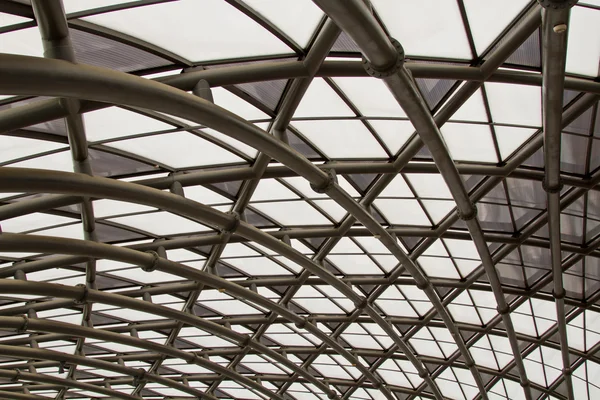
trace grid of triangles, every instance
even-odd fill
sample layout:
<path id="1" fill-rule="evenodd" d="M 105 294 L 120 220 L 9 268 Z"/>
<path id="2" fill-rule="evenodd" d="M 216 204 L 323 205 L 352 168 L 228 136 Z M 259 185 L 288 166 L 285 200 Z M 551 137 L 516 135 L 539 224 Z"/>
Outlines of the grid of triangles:
<path id="1" fill-rule="evenodd" d="M 186 198 L 238 219 L 297 251 L 303 264 L 261 242 L 163 208 L 116 199 L 71 197 L 34 191 L 16 193 L 3 188 L 1 171 L 13 167 L 74 173 L 72 142 L 65 116 L 55 114 L 65 99 L 4 93 L 0 82 L 0 378 L 0 397 L 10 399 L 218 399 L 428 399 L 440 394 L 451 399 L 596 399 L 600 394 L 600 306 L 600 106 L 600 1 L 582 0 L 571 9 L 566 64 L 561 160 L 561 240 L 566 326 L 561 326 L 552 294 L 553 282 L 542 138 L 542 31 L 538 1 L 424 0 L 420 1 L 372 0 L 367 3 L 384 31 L 402 43 L 417 87 L 434 117 L 470 82 L 479 80 L 478 69 L 536 14 L 538 23 L 504 62 L 441 127 L 442 136 L 472 199 L 508 305 L 515 335 L 504 324 L 479 253 L 464 222 L 457 216 L 455 202 L 427 147 L 414 148 L 415 128 L 383 81 L 368 76 L 362 66 L 360 49 L 346 32 L 338 32 L 323 49 L 332 22 L 310 0 L 62 0 L 76 62 L 158 81 L 209 100 L 274 136 L 322 170 L 335 169 L 339 185 L 383 226 L 427 277 L 452 321 L 448 323 L 394 254 L 330 196 L 314 190 L 305 178 L 250 145 L 193 121 L 153 110 L 81 100 L 79 105 L 92 175 Z M 44 57 L 42 17 L 44 1 L 0 0 L 0 53 Z M 68 247 L 91 240 L 133 253 L 167 259 L 179 267 L 155 270 L 114 256 L 91 261 Z M 61 251 L 22 251 L 10 240 L 41 237 L 61 245 Z M 324 272 L 320 275 L 304 268 L 310 261 Z M 561 347 L 561 328 L 567 331 L 568 348 Z M 203 280 L 199 276 L 217 277 L 222 287 Z M 476 364 L 470 371 L 462 346 Z M 529 385 L 522 388 L 521 362 Z M 353 298 L 364 298 L 372 313 Z M 563 370 L 572 371 L 571 389 Z M 476 380 L 481 379 L 487 393 L 481 393 Z M 430 381 L 416 367 L 422 365 Z"/>

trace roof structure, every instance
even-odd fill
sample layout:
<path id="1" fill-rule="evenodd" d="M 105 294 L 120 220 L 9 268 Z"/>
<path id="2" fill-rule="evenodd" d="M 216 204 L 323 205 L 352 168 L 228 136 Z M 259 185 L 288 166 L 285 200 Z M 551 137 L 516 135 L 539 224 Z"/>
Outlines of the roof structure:
<path id="1" fill-rule="evenodd" d="M 600 391 L 600 13 L 599 0 L 370 0 L 0 0 L 0 391 L 2 399 L 349 399 L 365 400 L 444 399 L 599 399 Z"/>

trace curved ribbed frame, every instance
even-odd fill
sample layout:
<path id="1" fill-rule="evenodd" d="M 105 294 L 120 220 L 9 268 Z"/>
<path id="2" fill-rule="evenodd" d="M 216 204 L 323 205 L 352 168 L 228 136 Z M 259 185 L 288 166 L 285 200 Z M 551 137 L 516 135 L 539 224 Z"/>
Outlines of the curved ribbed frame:
<path id="1" fill-rule="evenodd" d="M 449 104 L 436 115 L 435 119 L 435 123 L 439 125 L 449 118 L 452 114 L 484 80 L 503 80 L 523 83 L 536 84 L 541 84 L 542 82 L 534 78 L 526 77 L 519 77 L 503 75 L 494 71 L 513 50 L 520 44 L 519 39 L 521 41 L 529 35 L 533 29 L 537 28 L 539 21 L 535 21 L 535 16 L 530 16 L 529 21 L 522 23 L 518 29 L 513 30 L 512 34 L 513 42 L 509 41 L 496 50 L 495 57 L 491 56 L 485 64 L 480 68 L 464 68 L 462 67 L 440 68 L 424 66 L 411 66 L 411 70 L 415 76 L 435 76 L 453 78 L 451 77 L 461 76 L 465 79 L 472 79 L 473 83 L 453 98 Z M 318 70 L 318 63 L 309 68 L 306 67 L 306 63 L 290 62 L 284 68 L 279 65 L 275 68 L 271 65 L 267 65 L 262 67 L 256 66 L 225 68 L 222 70 L 201 71 L 183 74 L 177 77 L 164 79 L 168 82 L 179 88 L 184 88 L 192 86 L 198 81 L 199 77 L 208 76 L 212 77 L 211 84 L 216 85 L 226 83 L 240 83 L 246 81 L 259 80 L 282 77 L 276 74 L 284 74 L 287 78 L 296 76 L 299 78 L 294 83 L 295 90 L 290 92 L 295 92 L 285 99 L 283 104 L 292 104 L 284 108 L 290 115 L 293 114 L 294 103 L 298 103 L 305 89 L 310 81 L 310 77 L 316 73 L 318 74 L 328 68 L 332 71 L 336 68 L 340 68 L 341 64 L 326 63 Z M 35 118 L 45 120 L 73 116 L 73 111 L 69 107 L 65 107 L 65 103 L 60 101 L 50 100 L 39 102 L 17 109 L 0 112 L 0 129 L 13 129 L 17 126 L 24 127 L 32 124 Z M 327 185 L 328 181 L 325 173 L 312 165 L 308 166 L 305 161 L 301 160 L 295 155 L 289 153 L 286 148 L 278 145 L 272 141 L 266 140 L 258 134 L 256 143 L 252 139 L 250 145 L 254 144 L 256 148 L 269 149 L 268 153 L 277 157 L 282 161 L 278 156 L 284 153 L 289 157 L 285 164 L 296 170 L 297 173 L 308 178 L 315 186 Z M 20 88 L 15 89 L 21 93 L 61 95 L 72 95 L 76 97 L 91 96 L 92 99 L 118 103 L 123 103 L 109 95 L 100 93 L 102 89 L 98 88 L 100 97 L 96 98 L 96 91 L 91 94 L 86 90 L 78 90 L 75 88 L 70 88 L 65 92 L 62 91 L 63 88 L 46 88 L 44 82 L 44 74 L 48 77 L 52 75 L 52 71 L 44 70 L 44 63 L 39 63 L 40 70 L 38 70 L 39 74 L 28 75 L 32 78 L 39 77 L 42 79 L 25 85 L 19 78 L 12 82 L 19 82 Z M 362 201 L 360 206 L 350 203 L 349 198 L 339 191 L 337 187 L 332 187 L 332 197 L 336 198 L 341 203 L 352 210 L 352 214 L 360 216 L 359 220 L 367 222 L 366 226 L 386 236 L 387 232 L 381 231 L 381 227 L 377 224 L 365 214 L 365 208 L 387 184 L 393 178 L 393 174 L 389 173 L 381 178 L 374 184 L 369 192 Z M 20 202 L 11 206 L 5 206 L 1 207 L 0 214 L 4 218 L 8 218 L 6 215 L 14 216 L 37 209 L 43 210 L 54 207 L 58 207 L 60 203 L 70 204 L 81 201 L 81 195 L 91 194 L 79 191 L 73 196 L 56 196 L 50 199 L 44 199 L 36 202 L 36 200 Z M 257 162 L 261 168 L 252 168 L 244 178 L 249 179 L 245 184 L 244 194 L 240 196 L 236 206 L 242 212 L 246 202 L 251 196 L 253 189 L 260 178 L 268 176 L 265 172 L 269 158 L 261 153 Z M 354 294 L 347 293 L 359 307 L 356 312 L 351 315 L 346 322 L 350 322 L 358 320 L 361 315 L 361 310 L 366 310 L 370 308 L 369 304 L 376 299 L 378 295 L 382 293 L 386 287 L 393 283 L 403 270 L 400 266 L 394 271 L 386 282 L 381 284 L 366 301 L 360 299 Z M 422 144 L 418 138 L 410 142 L 406 150 L 401 153 L 391 165 L 392 171 L 399 171 L 406 167 L 409 160 L 418 151 Z M 449 296 L 437 310 L 432 312 L 426 316 L 424 324 L 430 323 L 437 311 L 444 313 L 446 312 L 444 307 L 464 289 L 471 286 L 477 278 L 484 273 L 484 269 L 478 268 L 468 280 L 468 281 L 463 287 L 459 288 Z M 597 101 L 597 96 L 589 95 L 580 99 L 578 104 L 574 104 L 563 117 L 563 124 L 573 119 L 596 101 Z M 290 321 L 294 321 L 305 327 L 309 327 L 313 324 L 307 324 L 301 320 L 297 320 L 299 317 L 292 313 L 284 311 L 274 303 L 270 308 L 272 312 L 266 319 L 265 324 L 276 320 L 276 315 L 280 315 L 285 314 L 284 318 Z M 302 259 L 302 264 L 310 269 L 318 267 L 314 262 L 324 259 L 329 249 L 331 249 L 338 239 L 335 237 L 331 237 L 329 241 L 315 257 L 314 261 Z M 38 261 L 22 264 L 17 267 L 8 269 L 14 271 L 21 269 L 22 271 L 43 269 L 57 266 L 56 261 Z M 584 88 L 589 91 L 599 93 L 597 86 L 592 82 L 573 79 L 567 79 L 565 82 L 565 87 L 569 87 Z M 540 134 L 529 145 L 520 150 L 513 160 L 522 160 L 539 148 L 541 144 Z M 582 188 L 578 189 L 566 199 L 561 202 L 561 208 L 565 206 L 563 203 L 568 204 L 569 199 L 574 200 L 588 189 L 595 186 L 598 180 L 595 176 L 591 184 L 581 184 Z M 352 216 L 347 216 L 336 231 L 336 235 L 331 236 L 341 236 L 349 233 L 351 225 L 356 221 Z M 500 259 L 502 254 L 506 254 L 507 249 L 515 246 L 520 243 L 524 243 L 527 237 L 536 230 L 531 229 L 529 233 L 521 236 L 514 244 L 510 243 L 505 245 L 495 256 L 493 261 Z M 500 178 L 488 178 L 487 182 L 483 185 L 484 189 L 479 189 L 470 200 L 475 201 L 483 196 L 487 190 L 491 189 Z M 17 71 L 16 65 L 19 65 L 21 57 L 6 57 L 8 63 L 3 63 L 3 69 L 10 71 Z M 80 111 L 90 110 L 100 108 L 106 106 L 88 101 L 83 101 L 79 103 Z M 439 235 L 434 236 L 436 237 L 443 234 L 447 227 L 451 226 L 457 218 L 456 214 L 452 214 L 441 224 Z M 364 376 L 370 380 L 374 388 L 380 386 L 380 381 L 376 375 L 363 367 Z M 333 282 L 330 276 L 322 276 L 323 282 L 332 283 L 335 287 L 342 288 L 346 287 L 346 280 L 340 280 L 336 278 Z M 330 340 L 324 341 L 337 352 L 353 359 L 355 355 L 346 352 L 335 343 Z M 396 254 L 402 260 L 409 265 L 414 265 L 412 261 L 404 258 L 404 254 L 398 253 L 397 244 L 389 242 L 388 236 L 388 247 L 392 247 L 392 252 Z M 430 240 L 425 242 L 410 256 L 413 260 L 427 248 L 434 240 Z M 424 357 L 415 358 L 410 351 L 407 351 L 404 357 L 408 357 L 416 366 L 422 365 L 420 360 L 424 359 Z M 223 234 L 217 235 L 214 244 L 220 243 L 224 236 L 229 240 L 238 236 L 232 236 L 233 232 L 226 232 Z M 505 176 L 511 173 L 521 163 L 514 161 L 510 167 L 507 165 L 506 171 L 498 174 L 501 176 Z M 403 338 L 395 337 L 396 345 L 405 350 L 408 349 L 404 343 L 405 337 L 410 337 L 410 332 Z M 280 116 L 286 112 L 282 112 L 276 121 L 280 121 L 279 130 L 285 127 L 289 121 L 285 116 Z M 16 241 L 10 246 L 26 246 L 27 238 L 20 238 L 13 236 Z M 217 181 L 224 179 L 228 171 L 216 173 L 210 179 Z M 296 286 L 306 281 L 311 273 L 305 272 L 297 279 Z M 423 386 L 413 393 L 405 388 L 395 388 L 406 393 L 419 394 L 428 396 L 428 393 L 422 393 Z M 217 245 L 209 259 L 217 259 L 223 245 Z M 457 325 L 452 323 L 451 320 L 445 320 L 451 332 L 458 332 Z M 235 288 L 236 293 L 243 298 L 251 298 L 250 291 L 237 292 L 240 288 Z M 274 243 L 267 234 L 262 234 L 260 241 L 255 238 L 249 239 L 259 242 L 263 240 L 270 243 Z M 326 393 L 333 395 L 328 386 L 318 381 L 318 386 Z M 72 263 L 78 258 L 81 262 L 81 257 L 64 257 L 62 261 L 67 264 Z M 388 357 L 397 356 L 399 354 L 390 351 L 380 357 L 380 363 Z M 330 350 L 326 346 L 322 346 L 316 350 L 314 358 L 319 354 Z M 0 79 L 0 87 L 13 87 L 9 81 Z M 249 342 L 240 352 L 242 356 L 247 353 L 251 347 Z M 302 370 L 296 369 L 296 373 L 304 377 L 308 381 L 312 381 Z M 219 220 L 222 222 L 226 222 L 229 227 L 236 222 L 230 218 Z M 434 393 L 439 397 L 439 393 L 431 379 L 429 383 Z M 540 227 L 544 222 L 544 216 L 539 217 L 540 223 L 533 223 L 532 226 Z M 480 367 L 471 368 L 478 382 L 477 370 L 485 370 Z M 384 327 L 389 327 L 388 323 L 382 320 L 376 320 Z M 5 234 L 0 240 L 2 244 L 2 239 L 11 240 L 11 235 Z M 497 318 L 488 324 L 494 327 L 500 318 Z M 506 372 L 510 370 L 509 366 L 498 376 L 506 376 Z M 563 318 L 563 322 L 559 321 L 558 329 L 565 326 L 565 322 Z M 217 386 L 221 379 L 217 377 L 212 389 Z M 187 177 L 178 177 L 174 175 L 172 180 L 185 179 Z M 317 336 L 324 337 L 323 333 L 319 331 L 314 332 Z M 375 363 L 371 368 L 372 372 L 376 369 L 379 363 Z M 67 181 L 73 178 L 60 177 L 57 179 Z M 65 64 L 51 64 L 60 69 Z M 462 350 L 463 355 L 469 353 L 465 346 Z M 33 283 L 27 283 L 28 291 L 31 286 L 37 286 Z M 448 169 L 442 168 L 442 173 L 449 174 Z M 383 388 L 388 399 L 391 393 Z M 477 340 L 470 340 L 466 345 L 467 347 Z M 205 179 L 208 174 L 198 173 L 204 177 L 197 179 Z M 507 332 L 516 341 L 516 335 Z M 457 356 L 446 365 L 452 365 Z M 510 307 L 513 309 L 518 306 L 518 302 Z M 16 394 L 14 398 L 26 398 Z M 188 177 L 187 184 L 190 184 L 192 178 Z M 45 182 L 40 182 L 40 188 L 46 184 Z M 188 114 L 185 118 L 194 120 Z M 7 273 L 11 271 L 3 270 L 0 273 Z M 356 385 L 362 384 L 363 377 Z M 150 184 L 160 185 L 161 183 L 153 182 Z M 197 238 L 201 242 L 207 238 Z M 141 106 L 145 106 L 142 104 L 127 103 Z M 283 242 L 278 242 L 277 246 L 283 245 Z M 293 294 L 294 288 L 287 292 Z M 82 217 L 89 220 L 89 215 Z M 357 69 L 354 73 L 361 75 Z M 544 391 L 543 388 L 535 387 L 539 390 Z M 117 79 L 119 79 L 118 75 L 112 75 Z M 11 65 L 10 60 L 17 64 Z M 168 96 L 169 92 L 167 91 L 163 93 Z M 521 358 L 520 352 L 516 359 Z M 89 74 L 87 78 L 94 79 Z M 178 112 L 165 111 L 174 114 Z M 271 129 L 275 134 L 277 129 Z M 77 147 L 77 141 L 72 145 Z M 235 362 L 231 367 L 235 369 Z M 59 241 L 52 245 L 57 246 Z M 105 73 L 114 74 L 114 72 L 107 72 Z M 87 261 L 87 256 L 82 258 Z M 336 337 L 341 332 L 336 332 Z M 83 133 L 83 141 L 86 137 Z M 166 208 L 163 204 L 160 208 Z M 564 269 L 570 265 L 564 265 Z M 109 195 L 100 197 L 111 197 Z M 161 244 L 157 242 L 156 247 Z M 540 284 L 539 288 L 545 286 Z M 6 209 L 5 214 L 1 213 Z M 180 212 L 174 209 L 173 212 Z M 212 217 L 217 217 L 213 213 Z M 484 240 L 482 236 L 479 240 Z M 52 248 L 57 251 L 57 247 Z M 286 251 L 281 251 L 283 255 Z M 418 331 L 418 326 L 414 328 Z M 502 289 L 497 287 L 495 290 Z M 440 371 L 436 371 L 436 376 L 439 372 Z M 578 255 L 579 258 L 584 255 Z M 396 333 L 392 332 L 394 337 Z M 252 344 L 256 342 L 251 340 Z M 544 342 L 540 341 L 538 345 Z M 297 378 L 294 375 L 292 379 Z M 187 244 L 181 243 L 182 246 Z M 236 359 L 240 360 L 241 356 Z M 244 338 L 245 341 L 249 339 Z"/>

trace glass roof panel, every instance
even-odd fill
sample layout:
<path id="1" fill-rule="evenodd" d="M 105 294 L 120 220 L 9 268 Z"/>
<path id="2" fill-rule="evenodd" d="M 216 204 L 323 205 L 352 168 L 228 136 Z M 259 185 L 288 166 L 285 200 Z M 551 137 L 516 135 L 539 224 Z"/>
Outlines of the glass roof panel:
<path id="1" fill-rule="evenodd" d="M 393 37 L 403 45 L 405 53 L 410 56 L 439 57 L 447 58 L 470 59 L 471 55 L 465 30 L 461 20 L 459 8 L 456 2 L 449 0 L 440 1 L 430 0 L 423 1 L 418 4 L 408 4 L 391 0 L 373 0 L 373 5 Z"/>
<path id="2" fill-rule="evenodd" d="M 418 117 L 433 117 L 462 181 L 450 188 L 431 155 L 412 125 L 385 81 L 366 76 L 357 42 L 378 43 L 348 30 L 337 37 L 325 37 L 326 16 L 311 0 L 167 1 L 65 0 L 71 41 L 78 63 L 68 67 L 88 71 L 76 76 L 78 84 L 53 80 L 62 64 L 43 70 L 50 60 L 23 59 L 33 67 L 12 73 L 12 62 L 3 63 L 0 84 L 0 191 L 0 267 L 4 288 L 0 301 L 2 315 L 28 315 L 30 324 L 2 326 L 1 345 L 60 352 L 115 364 L 64 366 L 35 357 L 35 372 L 91 383 L 104 393 L 20 380 L 2 383 L 2 390 L 60 398 L 115 398 L 133 394 L 149 399 L 194 397 L 200 391 L 216 398 L 253 399 L 278 397 L 247 386 L 247 378 L 289 399 L 382 399 L 386 393 L 357 364 L 366 365 L 399 400 L 432 397 L 433 390 L 416 372 L 422 367 L 429 371 L 444 397 L 467 399 L 479 397 L 478 373 L 491 399 L 568 398 L 568 386 L 562 374 L 562 358 L 572 357 L 574 398 L 596 399 L 599 370 L 594 354 L 600 342 L 600 285 L 597 147 L 600 116 L 596 99 L 600 53 L 597 38 L 598 0 L 582 0 L 571 10 L 563 116 L 572 121 L 560 131 L 563 152 L 558 164 L 565 187 L 560 195 L 560 259 L 567 296 L 564 322 L 552 298 L 553 280 L 546 193 L 542 184 L 546 173 L 541 136 L 543 87 L 541 51 L 548 44 L 539 26 L 519 24 L 528 9 L 539 8 L 535 1 L 514 0 L 488 6 L 474 0 L 429 0 L 418 3 L 378 0 L 368 4 L 378 25 L 364 28 L 398 38 L 408 55 L 406 64 L 429 109 Z M 44 56 L 41 35 L 56 18 L 35 18 L 29 1 L 12 1 L 0 9 L 0 52 Z M 157 96 L 147 105 L 174 100 L 206 78 L 222 114 L 198 110 L 198 123 L 143 107 L 151 91 L 120 91 L 128 73 L 147 78 L 136 81 L 139 89 L 153 78 L 172 86 L 168 96 Z M 411 268 L 384 245 L 390 239 L 372 233 L 384 228 L 421 271 L 451 317 L 443 320 L 425 292 L 417 287 Z M 270 136 L 267 155 L 228 135 L 248 122 L 269 134 L 274 124 L 286 129 L 286 137 Z M 462 192 L 462 183 L 476 205 L 484 243 L 479 243 L 476 225 L 459 219 L 452 193 Z M 238 211 L 241 223 L 215 227 L 198 207 L 197 220 L 187 219 L 194 200 L 219 212 Z M 66 125 L 61 86 L 81 104 L 83 130 Z M 59 171 L 74 172 L 73 155 L 82 160 L 86 143 L 93 176 L 84 185 Z M 310 184 L 323 183 L 320 171 L 335 170 L 337 182 L 349 197 L 316 192 Z M 498 288 L 482 266 L 484 246 L 489 248 L 501 284 Z M 166 271 L 137 264 L 150 256 L 167 257 L 173 269 Z M 411 363 L 386 332 L 395 330 L 419 359 Z M 496 298 L 508 301 L 516 338 L 500 317 Z M 244 377 L 240 381 L 205 368 L 205 359 Z M 184 194 L 188 203 L 166 205 L 160 191 Z M 62 335 L 69 329 L 55 324 L 71 324 L 89 335 L 83 340 Z M 465 368 L 461 339 L 478 366 L 474 373 Z M 14 356 L 3 361 L 3 369 L 19 369 L 29 361 Z M 185 278 L 190 271 L 203 271 L 211 286 Z M 489 61 L 503 63 L 490 77 L 479 69 Z M 140 369 L 162 376 L 158 383 L 135 376 Z M 23 79 L 40 65 L 43 79 Z M 126 196 L 110 184 L 115 179 L 129 188 Z M 219 132 L 204 127 L 224 116 Z M 566 325 L 568 348 L 561 349 L 562 324 Z M 111 91 L 83 81 L 97 77 Z M 21 95 L 7 94 L 16 79 Z M 80 206 L 82 198 L 91 198 L 92 209 Z M 533 382 L 529 389 L 520 386 L 521 377 Z M 339 2 L 342 11 L 357 2 Z M 123 340 L 107 340 L 110 331 Z M 32 235 L 53 236 L 42 242 Z M 33 329 L 33 319 L 46 323 Z M 26 168 L 48 169 L 41 174 Z"/>
<path id="3" fill-rule="evenodd" d="M 572 8 L 571 12 L 568 36 L 568 44 L 566 64 L 566 71 L 572 73 L 594 77 L 599 75 L 600 49 L 600 10 L 587 7 L 581 7 L 577 6 Z"/>
<path id="4" fill-rule="evenodd" d="M 319 23 L 324 15 L 320 9 L 309 0 L 294 1 L 266 0 L 242 0 L 252 8 L 274 24 L 298 44 L 303 47 L 307 46 Z M 303 23 L 297 23 L 300 19 Z"/>
<path id="5" fill-rule="evenodd" d="M 162 3 L 85 17 L 84 20 L 122 32 L 156 45 L 190 60 L 199 61 L 291 53 L 290 49 L 281 41 L 243 13 L 225 2 L 214 0 L 206 0 L 201 3 L 191 0 L 180 0 L 182 1 Z M 158 21 L 162 23 L 149 25 L 136 21 Z M 202 15 L 202 23 L 198 23 L 198 15 Z M 243 43 L 238 42 L 243 37 Z"/>
<path id="6" fill-rule="evenodd" d="M 406 117 L 406 115 L 396 100 L 381 79 L 367 77 L 345 77 L 333 79 L 334 81 L 342 90 L 352 103 L 356 106 L 363 116 L 372 117 Z"/>
<path id="7" fill-rule="evenodd" d="M 233 163 L 242 161 L 242 159 L 228 151 L 191 133 L 185 132 L 177 132 L 173 133 L 165 134 L 112 142 L 107 146 L 140 155 L 151 160 L 168 165 L 174 168 L 180 168 Z M 192 153 L 184 150 L 198 148 L 198 151 Z"/>
<path id="8" fill-rule="evenodd" d="M 111 107 L 90 112 L 83 115 L 88 140 L 95 141 L 110 139 L 133 135 L 174 129 L 174 126 L 132 111 L 127 110 L 117 107 Z"/>
<path id="9" fill-rule="evenodd" d="M 491 3 L 487 4 L 483 2 L 475 0 L 463 0 L 470 28 L 475 46 L 478 54 L 482 54 L 488 47 L 500 34 L 530 2 L 526 0 L 511 0 L 500 3 Z"/>
<path id="10" fill-rule="evenodd" d="M 316 120 L 314 121 L 296 121 L 292 124 L 306 137 L 313 143 L 319 147 L 329 157 L 335 159 L 363 159 L 386 158 L 386 154 L 381 146 L 365 126 L 362 122 L 353 120 Z M 344 146 L 340 146 L 339 143 L 344 143 Z"/>

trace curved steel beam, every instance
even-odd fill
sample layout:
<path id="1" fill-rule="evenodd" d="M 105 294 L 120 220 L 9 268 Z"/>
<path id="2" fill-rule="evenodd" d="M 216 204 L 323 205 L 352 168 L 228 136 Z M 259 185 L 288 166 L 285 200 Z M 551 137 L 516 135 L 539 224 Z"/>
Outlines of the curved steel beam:
<path id="1" fill-rule="evenodd" d="M 56 284 L 0 279 L 0 292 L 29 294 L 72 299 L 78 301 L 87 301 L 112 305 L 150 313 L 170 319 L 181 321 L 186 324 L 227 339 L 243 346 L 249 346 L 276 361 L 305 378 L 324 392 L 336 399 L 336 394 L 325 384 L 307 372 L 302 370 L 294 363 L 275 351 L 243 334 L 238 333 L 230 329 L 189 313 L 175 310 L 148 302 L 84 287 L 73 287 Z M 110 259 L 125 262 L 132 262 L 137 265 L 156 266 L 162 270 L 171 270 L 168 265 L 181 269 L 186 269 L 176 263 L 163 259 L 158 260 L 151 254 L 138 253 L 127 256 L 121 255 L 111 255 Z M 205 283 L 224 288 L 230 293 L 235 294 L 240 291 L 235 284 L 199 271 L 194 272 L 189 268 L 190 272 L 185 274 L 192 279 L 202 276 Z M 96 251 L 101 244 L 76 240 L 59 239 L 54 242 L 62 244 L 66 251 L 69 247 L 74 251 L 87 251 L 92 256 L 96 255 Z M 5 244 L 5 236 L 9 236 L 8 241 L 15 238 L 15 245 L 27 247 L 26 241 L 31 241 L 32 238 L 19 238 L 11 234 L 1 234 L 0 241 Z M 39 237 L 32 240 L 34 246 L 44 247 L 42 241 L 53 241 L 48 237 Z M 256 303 L 262 305 L 269 300 L 260 300 L 258 294 Z M 298 321 L 303 319 L 296 316 L 289 319 Z M 283 314 L 294 315 L 294 313 L 282 311 Z M 113 249 L 110 253 L 119 253 Z M 33 236 L 31 235 L 17 235 L 21 236 Z"/>
<path id="2" fill-rule="evenodd" d="M 565 9 L 556 9 L 548 7 L 542 10 L 542 63 L 543 81 L 542 90 L 543 96 L 542 100 L 544 144 L 544 153 L 545 177 L 542 185 L 547 193 L 548 227 L 549 231 L 552 272 L 554 282 L 553 289 L 557 314 L 558 331 L 560 340 L 563 366 L 562 373 L 566 378 L 568 400 L 574 400 L 571 364 L 568 345 L 567 329 L 564 298 L 566 294 L 563 281 L 561 242 L 561 222 L 560 193 L 563 185 L 560 179 L 561 145 L 561 121 L 568 36 L 566 32 L 570 15 L 570 7 Z"/>
<path id="3" fill-rule="evenodd" d="M 527 400 L 531 399 L 526 371 L 522 362 L 512 322 L 508 313 L 508 308 L 497 273 L 495 269 L 480 225 L 476 217 L 477 211 L 472 203 L 462 180 L 450 156 L 437 125 L 414 82 L 404 65 L 404 54 L 399 44 L 393 44 L 364 3 L 359 0 L 342 2 L 315 0 L 316 4 L 351 36 L 361 49 L 366 59 L 367 71 L 375 77 L 382 78 L 415 127 L 417 132 L 432 154 L 434 161 L 452 194 L 458 208 L 459 217 L 465 221 L 481 259 L 495 296 L 499 311 L 504 317 L 507 333 L 521 376 L 521 384 L 524 388 Z M 483 381 L 468 350 L 457 329 L 450 329 L 458 348 L 471 372 L 483 398 L 488 399 Z M 449 327 L 454 323 L 447 311 L 438 298 L 436 310 Z"/>
<path id="4" fill-rule="evenodd" d="M 73 365 L 83 365 L 106 370 L 133 377 L 139 379 L 147 379 L 152 381 L 184 392 L 196 397 L 216 400 L 211 396 L 207 396 L 201 391 L 164 377 L 155 374 L 149 373 L 142 369 L 136 369 L 113 363 L 92 358 L 44 349 L 25 347 L 20 347 L 0 345 L 0 350 L 3 356 L 34 360 L 39 359 L 52 360 Z M 61 293 L 60 284 L 58 290 L 55 292 L 57 295 Z M 132 397 L 126 397 L 127 400 Z"/>
<path id="5" fill-rule="evenodd" d="M 113 398 L 128 400 L 139 400 L 139 398 L 134 396 L 100 386 L 83 382 L 73 379 L 66 379 L 39 373 L 35 373 L 16 370 L 10 370 L 0 369 L 0 377 L 16 382 L 23 380 L 57 385 L 62 388 L 75 388 L 93 392 Z"/>
<path id="6" fill-rule="evenodd" d="M 1 55 L 0 60 L 0 90 L 6 90 L 10 93 L 51 93 L 66 96 L 90 98 L 97 101 L 117 101 L 123 104 L 147 108 L 175 115 L 207 126 L 222 132 L 271 156 L 297 172 L 310 182 L 314 187 L 325 192 L 353 215 L 379 238 L 382 243 L 400 260 L 407 261 L 413 265 L 409 270 L 424 284 L 426 278 L 406 256 L 398 244 L 373 217 L 338 185 L 333 182 L 334 178 L 317 168 L 303 156 L 283 143 L 265 134 L 262 130 L 233 114 L 214 105 L 186 93 L 155 82 L 104 69 L 67 64 L 52 60 L 43 60 L 30 57 Z M 367 303 L 355 302 L 373 317 L 374 321 L 394 340 L 403 351 L 411 353 L 410 347 L 405 344 L 395 330 Z M 439 390 L 427 371 L 413 354 L 411 361 L 437 396 L 441 398 Z M 345 285 L 339 285 L 350 299 L 357 295 Z M 429 296 L 437 296 L 433 288 L 424 286 Z M 10 71 L 11 79 L 3 79 L 4 74 Z"/>
<path id="7" fill-rule="evenodd" d="M 255 381 L 241 375 L 234 370 L 222 366 L 205 358 L 201 357 L 197 354 L 180 350 L 175 347 L 137 338 L 133 336 L 124 335 L 103 329 L 96 329 L 88 327 L 36 318 L 16 317 L 0 317 L 0 325 L 5 329 L 13 329 L 22 333 L 25 326 L 27 331 L 37 331 L 64 334 L 71 337 L 90 338 L 122 344 L 156 352 L 163 355 L 181 359 L 209 370 L 233 380 L 241 385 L 272 398 L 283 399 L 283 398 Z M 214 396 L 205 393 L 205 397 L 215 400 Z"/>

